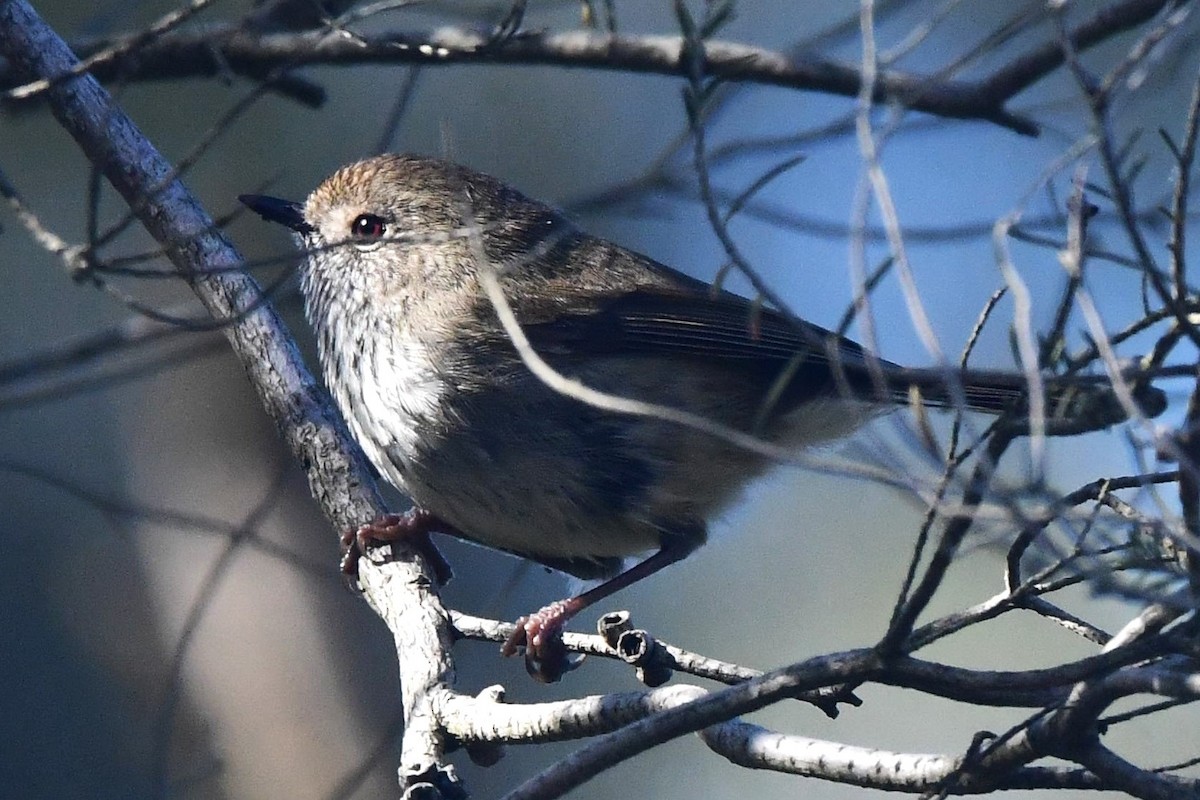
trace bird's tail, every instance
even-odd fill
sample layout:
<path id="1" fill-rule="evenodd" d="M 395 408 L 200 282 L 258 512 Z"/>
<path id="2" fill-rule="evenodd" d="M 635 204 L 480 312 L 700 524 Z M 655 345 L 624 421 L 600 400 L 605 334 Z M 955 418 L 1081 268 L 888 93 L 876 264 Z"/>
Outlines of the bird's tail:
<path id="1" fill-rule="evenodd" d="M 893 402 L 902 404 L 916 402 L 929 406 L 967 409 L 991 413 L 1027 414 L 1030 408 L 1028 378 L 1022 374 L 1005 372 L 899 368 L 890 366 L 882 372 L 886 391 Z M 1103 376 L 1044 376 L 1043 381 L 1045 392 L 1045 417 L 1050 421 L 1083 422 L 1096 427 L 1115 424 L 1127 418 L 1128 413 L 1109 379 Z M 1146 416 L 1155 418 L 1165 410 L 1167 403 L 1164 391 L 1147 384 L 1130 383 L 1133 401 Z"/>

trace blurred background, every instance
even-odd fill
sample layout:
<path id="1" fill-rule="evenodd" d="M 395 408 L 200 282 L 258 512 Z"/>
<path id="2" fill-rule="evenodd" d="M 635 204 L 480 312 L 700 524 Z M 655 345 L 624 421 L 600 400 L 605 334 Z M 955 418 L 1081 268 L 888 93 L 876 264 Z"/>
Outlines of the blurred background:
<path id="1" fill-rule="evenodd" d="M 6 579 L 0 582 L 0 796 L 31 798 L 314 798 L 394 796 L 400 704 L 391 638 L 364 603 L 343 588 L 337 569 L 337 543 L 220 334 L 192 332 L 51 374 L 28 370 L 84 339 L 139 318 L 118 296 L 196 319 L 203 311 L 179 280 L 110 277 L 107 292 L 78 281 L 3 214 L 0 252 L 0 523 Z M 696 194 L 679 77 L 542 66 L 315 66 L 299 73 L 328 91 L 320 109 L 268 93 L 223 130 L 185 178 L 215 217 L 232 213 L 238 193 L 263 191 L 298 200 L 343 163 L 387 149 L 452 157 L 565 208 L 589 230 L 710 281 L 727 261 Z M 911 554 L 923 510 L 887 486 L 783 468 L 759 483 L 713 527 L 711 543 L 694 556 L 596 609 L 629 608 L 637 625 L 683 647 L 762 669 L 875 642 L 885 629 Z M 987 123 L 905 114 L 881 153 L 922 300 L 946 353 L 959 353 L 989 296 L 1003 284 L 990 235 L 994 221 L 1019 208 L 1060 240 L 1070 169 L 1046 191 L 1037 180 L 1091 125 L 1070 75 L 1061 70 L 1020 95 L 1012 106 L 1045 126 L 1036 139 Z M 851 232 L 864 163 L 852 129 L 853 99 L 755 85 L 728 92 L 707 122 L 709 148 L 731 147 L 733 155 L 714 161 L 713 183 L 735 195 L 775 162 L 802 153 L 806 159 L 771 183 L 729 227 L 743 253 L 799 316 L 835 328 L 853 298 Z M 978 730 L 1002 731 L 1024 716 L 870 685 L 859 692 L 865 704 L 831 721 L 807 705 L 784 703 L 753 719 L 788 732 L 899 751 L 962 753 Z M 689 737 L 656 749 L 589 782 L 576 796 L 858 798 L 864 790 L 733 767 Z M 46 225 L 71 242 L 85 241 L 88 223 L 89 165 L 44 107 L 10 105 L 0 119 L 0 166 Z M 1012 19 L 1039 13 L 1042 2 L 913 2 L 879 3 L 876 34 L 881 49 L 914 44 L 896 67 L 922 75 L 943 69 Z M 1115 112 L 1119 140 L 1141 129 L 1138 205 L 1149 208 L 1170 194 L 1172 161 L 1155 130 L 1181 135 L 1200 50 L 1176 47 L 1138 72 Z M 855 2 L 741 0 L 719 39 L 855 62 L 862 54 Z M 246 80 L 194 79 L 113 86 L 126 110 L 168 158 L 178 162 L 254 87 Z M 489 550 L 440 539 L 458 577 L 442 594 L 448 606 L 509 620 L 564 595 L 563 578 Z M 1014 614 L 944 641 L 925 655 L 969 668 L 1010 669 L 1054 664 L 1094 652 L 1085 641 L 1034 615 Z M 639 688 L 629 669 L 595 661 L 554 687 L 532 683 L 518 659 L 502 660 L 491 644 L 462 643 L 455 649 L 462 692 L 502 682 L 515 702 Z M 1064 489 L 1135 469 L 1136 441 L 1116 429 L 1049 443 L 1048 485 Z M 71 42 L 141 29 L 177 4 L 43 1 L 36 8 Z M 931 615 L 979 603 L 1003 589 L 1003 546 L 980 538 L 952 570 Z M 450 24 L 486 31 L 507 6 L 465 1 L 417 4 L 357 22 L 361 30 L 422 30 Z M 903 364 L 933 363 L 911 321 L 898 280 L 887 277 L 872 295 L 878 351 Z M 497 795 L 574 748 L 567 744 L 508 749 L 506 759 L 485 771 L 456 756 L 459 771 L 477 798 Z M 1065 277 L 1052 249 L 1014 243 L 1014 260 L 1032 295 L 1035 330 L 1049 326 Z M 243 214 L 227 230 L 267 283 L 289 269 L 287 233 Z M 1090 283 L 1110 331 L 1141 315 L 1141 280 L 1135 271 L 1102 263 Z M 622 34 L 678 34 L 671 3 L 616 1 L 617 27 Z M 886 418 L 848 444 L 845 452 L 904 470 L 904 438 Z M 1005 299 L 979 341 L 973 364 L 1011 370 L 1012 301 Z M 1055 32 L 1043 19 L 966 64 L 959 75 L 975 79 Z M 1153 741 L 1134 724 L 1112 735 L 1125 754 L 1166 763 L 1192 755 L 1188 741 Z M 582 3 L 533 1 L 527 30 L 581 28 Z M 1134 613 L 1133 607 L 1077 592 L 1092 621 L 1115 631 Z M 1085 61 L 1099 71 L 1121 59 L 1140 33 L 1135 30 L 1087 53 Z M 311 360 L 311 341 L 291 285 L 275 296 Z M 872 268 L 889 253 L 872 209 L 865 262 Z M 195 23 L 237 19 L 248 3 L 214 2 Z M 152 251 L 154 243 L 133 225 L 110 253 Z M 97 214 L 101 226 L 118 220 L 125 208 L 106 188 Z M 1028 460 L 1016 451 L 1006 463 L 1013 486 L 1029 475 Z M 1116 250 L 1128 249 L 1116 230 L 1095 229 Z M 1195 730 L 1196 715 L 1175 711 L 1183 730 Z M 1147 341 L 1134 338 L 1120 353 L 1143 353 Z M 1076 348 L 1084 342 L 1080 321 L 1069 328 Z M 1100 4 L 1077 4 L 1080 19 Z"/>

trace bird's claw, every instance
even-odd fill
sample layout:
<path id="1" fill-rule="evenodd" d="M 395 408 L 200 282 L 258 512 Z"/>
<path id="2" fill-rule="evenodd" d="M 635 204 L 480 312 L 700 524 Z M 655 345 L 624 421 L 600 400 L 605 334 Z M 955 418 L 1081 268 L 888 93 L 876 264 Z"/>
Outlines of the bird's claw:
<path id="1" fill-rule="evenodd" d="M 341 536 L 341 550 L 340 569 L 351 588 L 357 588 L 358 566 L 360 557 L 364 556 L 376 545 L 406 539 L 418 550 L 430 566 L 439 585 L 447 583 L 453 575 L 451 568 L 429 538 L 429 533 L 435 529 L 451 533 L 455 530 L 427 511 L 415 507 L 402 514 L 386 514 L 369 523 L 344 531 Z"/>
<path id="2" fill-rule="evenodd" d="M 547 683 L 557 682 L 566 673 L 578 668 L 585 657 L 570 658 L 562 639 L 563 627 L 574 613 L 568 600 L 554 602 L 534 613 L 517 620 L 515 630 L 502 645 L 501 654 L 510 657 L 523 648 L 526 670 L 529 675 L 540 682 Z"/>

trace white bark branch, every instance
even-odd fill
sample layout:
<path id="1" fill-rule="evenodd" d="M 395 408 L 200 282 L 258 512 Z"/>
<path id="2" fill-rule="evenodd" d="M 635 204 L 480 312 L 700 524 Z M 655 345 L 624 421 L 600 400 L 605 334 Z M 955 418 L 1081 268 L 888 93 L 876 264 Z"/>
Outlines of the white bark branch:
<path id="1" fill-rule="evenodd" d="M 350 437 L 326 395 L 307 370 L 285 325 L 262 300 L 257 282 L 237 269 L 244 261 L 163 158 L 90 74 L 71 75 L 79 60 L 24 0 L 5 0 L 0 3 L 0 51 L 26 80 L 48 79 L 51 87 L 44 93 L 55 116 L 120 193 L 215 319 L 236 320 L 223 328 L 257 393 L 308 477 L 312 493 L 337 531 L 377 518 L 385 510 L 362 453 Z M 362 577 L 372 604 L 386 617 L 397 638 L 405 712 L 414 716 L 422 706 L 422 698 L 435 683 L 451 675 L 449 621 L 432 586 L 431 574 L 416 552 L 397 542 L 396 561 L 378 567 L 363 560 Z M 439 738 L 415 737 L 404 768 L 413 775 L 433 775 L 443 768 Z M 421 658 L 411 657 L 417 644 Z"/>

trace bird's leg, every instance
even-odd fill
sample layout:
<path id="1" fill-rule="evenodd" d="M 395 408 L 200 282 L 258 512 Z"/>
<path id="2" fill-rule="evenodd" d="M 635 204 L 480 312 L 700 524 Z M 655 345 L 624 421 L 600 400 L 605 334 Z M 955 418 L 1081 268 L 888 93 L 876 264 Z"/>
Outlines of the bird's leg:
<path id="1" fill-rule="evenodd" d="M 353 587 L 356 583 L 359 559 L 375 544 L 407 539 L 428 563 L 440 585 L 447 583 L 453 575 L 451 567 L 429 539 L 429 533 L 435 531 L 461 536 L 455 528 L 424 509 L 413 507 L 403 514 L 386 514 L 367 524 L 345 531 L 341 538 L 342 553 L 340 564 L 342 573 Z"/>
<path id="2" fill-rule="evenodd" d="M 580 663 L 569 661 L 562 639 L 562 630 L 566 622 L 589 606 L 682 559 L 695 549 L 698 542 L 689 538 L 668 538 L 657 553 L 599 585 L 576 596 L 551 603 L 540 610 L 517 620 L 515 630 L 501 647 L 501 655 L 510 656 L 523 646 L 527 672 L 537 680 L 547 683 L 555 682 Z"/>

